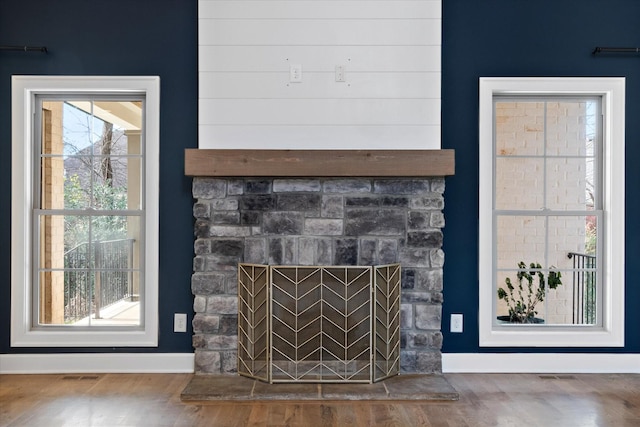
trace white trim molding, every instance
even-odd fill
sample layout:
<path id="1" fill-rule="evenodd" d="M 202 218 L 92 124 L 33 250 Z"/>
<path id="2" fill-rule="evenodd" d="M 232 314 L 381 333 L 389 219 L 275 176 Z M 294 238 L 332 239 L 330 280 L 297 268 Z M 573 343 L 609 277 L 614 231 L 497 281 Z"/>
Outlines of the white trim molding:
<path id="1" fill-rule="evenodd" d="M 156 76 L 12 76 L 12 167 L 11 304 L 11 347 L 158 347 L 158 317 L 159 185 L 160 78 Z M 63 95 L 70 94 L 144 94 L 146 101 L 144 120 L 145 126 L 145 155 L 144 236 L 145 240 L 142 299 L 144 310 L 141 328 L 94 328 L 90 330 L 63 326 L 47 328 L 34 328 L 32 272 L 33 231 L 32 226 L 34 152 L 32 118 L 36 95 Z"/>
<path id="2" fill-rule="evenodd" d="M 479 79 L 479 272 L 479 347 L 624 347 L 625 327 L 625 112 L 625 77 L 566 77 L 550 78 L 528 77 L 496 77 Z M 602 318 L 598 325 L 497 325 L 494 314 L 496 297 L 493 280 L 494 232 L 493 209 L 494 192 L 493 173 L 493 98 L 498 95 L 588 95 L 601 96 L 603 101 L 603 195 L 604 225 L 602 246 L 604 253 L 602 301 Z"/>
<path id="3" fill-rule="evenodd" d="M 629 373 L 640 374 L 640 354 L 606 353 L 442 353 L 442 359 L 443 373 Z"/>
<path id="4" fill-rule="evenodd" d="M 74 353 L 72 354 L 6 354 L 0 355 L 0 374 L 45 374 L 68 373 L 194 373 L 194 353 Z"/>

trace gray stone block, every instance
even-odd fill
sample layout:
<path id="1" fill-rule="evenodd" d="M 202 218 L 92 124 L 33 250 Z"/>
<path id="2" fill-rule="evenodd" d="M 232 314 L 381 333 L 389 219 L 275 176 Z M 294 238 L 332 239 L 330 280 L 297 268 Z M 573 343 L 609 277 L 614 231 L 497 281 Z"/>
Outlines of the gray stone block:
<path id="1" fill-rule="evenodd" d="M 413 292 L 410 291 L 406 292 L 401 292 L 401 299 L 402 303 L 426 303 L 428 304 L 432 302 L 432 298 L 431 293 L 427 292 Z"/>
<path id="2" fill-rule="evenodd" d="M 338 236 L 342 235 L 343 229 L 343 220 L 339 219 L 319 218 L 307 218 L 304 222 L 304 235 L 313 236 Z"/>
<path id="3" fill-rule="evenodd" d="M 426 193 L 430 191 L 430 179 L 382 179 L 380 180 L 374 180 L 374 193 L 383 194 L 396 194 L 394 195 L 403 194 L 410 195 Z"/>
<path id="4" fill-rule="evenodd" d="M 232 374 L 237 373 L 238 362 L 237 359 L 237 351 L 232 351 L 228 350 L 221 352 L 221 369 L 223 374 Z"/>
<path id="5" fill-rule="evenodd" d="M 273 182 L 273 192 L 317 192 L 321 191 L 322 187 L 320 180 L 314 179 L 275 179 Z"/>
<path id="6" fill-rule="evenodd" d="M 442 210 L 444 207 L 444 199 L 442 195 L 435 193 L 431 193 L 431 194 L 413 197 L 410 200 L 409 204 L 410 208 L 418 210 L 422 209 L 427 210 Z"/>
<path id="7" fill-rule="evenodd" d="M 200 272 L 192 274 L 191 285 L 191 290 L 194 295 L 206 295 L 221 294 L 225 292 L 225 275 L 218 273 L 201 273 Z"/>
<path id="8" fill-rule="evenodd" d="M 431 230 L 429 231 L 413 231 L 407 233 L 407 246 L 411 247 L 428 248 L 438 248 L 442 247 L 443 239 L 443 233 L 439 230 Z"/>
<path id="9" fill-rule="evenodd" d="M 242 211 L 240 214 L 240 224 L 247 226 L 260 226 L 262 218 L 262 212 L 258 211 Z"/>
<path id="10" fill-rule="evenodd" d="M 233 179 L 227 181 L 227 194 L 231 196 L 236 195 L 240 195 L 244 194 L 244 180 L 240 179 Z"/>
<path id="11" fill-rule="evenodd" d="M 292 211 L 319 212 L 321 203 L 321 197 L 319 194 L 297 193 L 286 193 L 277 195 L 276 209 L 280 211 Z"/>
<path id="12" fill-rule="evenodd" d="M 410 267 L 430 267 L 430 257 L 431 249 L 417 248 L 408 248 L 406 247 L 399 250 L 399 258 L 398 260 L 402 265 Z"/>
<path id="13" fill-rule="evenodd" d="M 440 330 L 441 326 L 442 309 L 441 305 L 421 304 L 414 304 L 415 314 L 415 328 L 423 330 Z"/>
<path id="14" fill-rule="evenodd" d="M 314 265 L 315 253 L 316 242 L 314 238 L 302 237 L 298 241 L 298 261 L 300 265 Z"/>
<path id="15" fill-rule="evenodd" d="M 333 244 L 331 239 L 316 239 L 316 258 L 315 265 L 331 265 L 334 259 L 333 254 Z"/>
<path id="16" fill-rule="evenodd" d="M 221 374 L 221 359 L 220 352 L 214 351 L 208 351 L 196 349 L 194 358 L 195 372 L 197 374 Z"/>
<path id="17" fill-rule="evenodd" d="M 284 237 L 282 238 L 283 260 L 283 264 L 288 265 L 294 265 L 298 264 L 298 238 Z"/>
<path id="18" fill-rule="evenodd" d="M 401 286 L 402 290 L 410 290 L 414 289 L 415 285 L 415 270 L 411 268 L 402 268 L 401 272 L 402 276 L 401 281 Z"/>
<path id="19" fill-rule="evenodd" d="M 263 233 L 270 235 L 299 235 L 303 233 L 304 223 L 304 214 L 297 212 L 266 212 L 263 216 Z"/>
<path id="20" fill-rule="evenodd" d="M 415 372 L 423 373 L 428 374 L 437 374 L 442 373 L 442 354 L 438 351 L 419 351 L 416 355 Z"/>
<path id="21" fill-rule="evenodd" d="M 400 311 L 400 317 L 401 329 L 413 329 L 413 304 L 401 304 Z"/>
<path id="22" fill-rule="evenodd" d="M 205 254 L 210 253 L 210 240 L 208 239 L 196 239 L 194 243 L 194 253 L 197 255 L 201 255 Z"/>
<path id="23" fill-rule="evenodd" d="M 361 238 L 360 241 L 359 259 L 358 264 L 361 265 L 373 265 L 378 264 L 377 259 L 377 240 L 373 239 Z"/>
<path id="24" fill-rule="evenodd" d="M 387 264 L 394 263 L 398 261 L 398 241 L 395 239 L 379 239 L 378 246 L 378 263 L 383 264 Z"/>
<path id="25" fill-rule="evenodd" d="M 217 225 L 240 225 L 240 212 L 236 211 L 214 211 L 212 214 L 211 223 Z"/>
<path id="26" fill-rule="evenodd" d="M 270 238 L 268 241 L 268 253 L 267 255 L 268 259 L 268 263 L 274 265 L 282 265 L 284 257 L 283 256 L 283 247 L 282 238 L 277 237 L 275 238 Z"/>
<path id="27" fill-rule="evenodd" d="M 206 348 L 210 350 L 236 350 L 238 343 L 237 335 L 212 335 L 207 337 L 206 342 Z"/>
<path id="28" fill-rule="evenodd" d="M 250 263 L 259 264 L 263 264 L 267 262 L 266 239 L 264 238 L 255 238 L 246 238 L 244 242 L 244 258 L 245 262 Z"/>
<path id="29" fill-rule="evenodd" d="M 196 202 L 193 207 L 193 216 L 196 218 L 208 219 L 210 217 L 210 213 L 211 207 L 210 203 L 198 202 Z"/>
<path id="30" fill-rule="evenodd" d="M 431 250 L 430 251 L 430 263 L 433 268 L 441 268 L 444 266 L 445 256 L 444 252 L 440 249 L 433 249 Z"/>
<path id="31" fill-rule="evenodd" d="M 241 258 L 243 254 L 244 250 L 244 240 L 235 238 L 219 238 L 211 240 L 211 248 L 210 253 L 220 255 L 231 257 Z"/>
<path id="32" fill-rule="evenodd" d="M 209 228 L 209 237 L 241 237 L 250 236 L 251 232 L 250 228 L 242 226 L 226 225 L 211 225 Z"/>
<path id="33" fill-rule="evenodd" d="M 220 321 L 219 333 L 223 335 L 236 336 L 238 332 L 237 326 L 238 322 L 237 314 L 235 315 L 225 315 L 221 316 Z"/>
<path id="34" fill-rule="evenodd" d="M 354 238 L 348 238 L 344 239 L 336 239 L 334 242 L 334 260 L 333 264 L 338 265 L 357 265 L 358 259 L 358 240 Z"/>
<path id="35" fill-rule="evenodd" d="M 192 190 L 193 198 L 198 199 L 212 199 L 225 197 L 226 193 L 226 181 L 222 179 L 209 178 L 203 177 L 197 177 L 193 179 Z"/>
<path id="36" fill-rule="evenodd" d="M 194 223 L 194 236 L 197 238 L 205 238 L 210 237 L 210 225 L 211 227 L 209 220 L 205 219 L 197 219 Z"/>
<path id="37" fill-rule="evenodd" d="M 402 211 L 395 209 L 370 209 L 358 208 L 356 209 L 347 209 L 345 217 L 345 235 L 350 236 L 377 235 L 391 235 L 404 234 L 406 229 L 406 216 Z"/>
<path id="38" fill-rule="evenodd" d="M 345 197 L 345 206 L 349 208 L 350 207 L 375 207 L 380 206 L 381 201 L 379 197 L 371 196 L 356 196 L 352 197 Z"/>
<path id="39" fill-rule="evenodd" d="M 254 211 L 267 211 L 275 209 L 276 203 L 276 196 L 272 194 L 259 194 L 257 195 L 245 195 L 240 197 L 238 201 L 240 210 L 246 211 L 244 210 Z"/>
<path id="40" fill-rule="evenodd" d="M 443 287 L 443 273 L 441 268 L 435 269 L 415 269 L 415 290 L 438 291 L 442 291 Z"/>
<path id="41" fill-rule="evenodd" d="M 434 211 L 436 212 L 431 212 L 429 225 L 434 228 L 444 228 L 445 226 L 445 218 L 443 213 L 439 211 Z"/>
<path id="42" fill-rule="evenodd" d="M 213 334 L 218 332 L 219 328 L 220 317 L 215 315 L 207 315 L 198 313 L 194 317 L 192 323 L 193 330 L 195 334 L 201 333 L 202 334 Z"/>
<path id="43" fill-rule="evenodd" d="M 271 193 L 272 183 L 272 179 L 246 179 L 245 182 L 245 194 L 266 194 Z"/>
<path id="44" fill-rule="evenodd" d="M 323 187 L 325 193 L 357 193 L 370 192 L 372 187 L 371 180 L 367 179 L 355 179 L 331 179 L 324 182 Z"/>
<path id="45" fill-rule="evenodd" d="M 206 310 L 206 297 L 204 296 L 199 295 L 195 295 L 194 298 L 193 308 L 195 313 L 204 313 Z"/>
<path id="46" fill-rule="evenodd" d="M 408 230 L 424 230 L 432 227 L 430 222 L 432 213 L 428 211 L 409 211 L 408 216 Z"/>
<path id="47" fill-rule="evenodd" d="M 235 198 L 225 198 L 223 199 L 216 199 L 212 200 L 210 206 L 212 210 L 217 211 L 230 211 L 237 210 L 239 206 L 238 200 Z"/>
<path id="48" fill-rule="evenodd" d="M 343 196 L 332 196 L 323 195 L 321 203 L 321 217 L 328 218 L 343 218 L 344 212 L 344 201 Z"/>
<path id="49" fill-rule="evenodd" d="M 226 314 L 237 314 L 238 305 L 237 296 L 215 295 L 207 297 L 207 312 L 211 314 L 223 315 Z"/>
<path id="50" fill-rule="evenodd" d="M 404 196 L 384 196 L 380 198 L 380 205 L 383 207 L 407 207 L 409 204 L 409 198 Z"/>
<path id="51" fill-rule="evenodd" d="M 192 346 L 196 349 L 206 349 L 207 347 L 207 342 L 206 337 L 208 336 L 201 334 L 196 334 L 192 336 Z"/>
<path id="52" fill-rule="evenodd" d="M 431 191 L 437 193 L 444 194 L 445 190 L 445 178 L 441 177 L 435 177 L 431 178 Z"/>

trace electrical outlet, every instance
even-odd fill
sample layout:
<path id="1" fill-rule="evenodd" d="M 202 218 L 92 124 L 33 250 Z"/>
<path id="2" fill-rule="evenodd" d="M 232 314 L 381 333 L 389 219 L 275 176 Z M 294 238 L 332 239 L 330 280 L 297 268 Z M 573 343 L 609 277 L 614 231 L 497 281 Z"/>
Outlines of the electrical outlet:
<path id="1" fill-rule="evenodd" d="M 294 83 L 298 83 L 302 82 L 302 65 L 300 64 L 290 64 L 290 82 Z"/>
<path id="2" fill-rule="evenodd" d="M 463 331 L 463 314 L 451 314 L 450 323 L 450 332 L 455 333 L 462 333 Z"/>
<path id="3" fill-rule="evenodd" d="M 342 65 L 336 65 L 335 68 L 335 81 L 338 82 L 344 82 L 346 81 L 345 76 L 345 67 Z"/>
<path id="4" fill-rule="evenodd" d="M 186 332 L 187 330 L 187 317 L 186 313 L 174 313 L 174 332 Z"/>

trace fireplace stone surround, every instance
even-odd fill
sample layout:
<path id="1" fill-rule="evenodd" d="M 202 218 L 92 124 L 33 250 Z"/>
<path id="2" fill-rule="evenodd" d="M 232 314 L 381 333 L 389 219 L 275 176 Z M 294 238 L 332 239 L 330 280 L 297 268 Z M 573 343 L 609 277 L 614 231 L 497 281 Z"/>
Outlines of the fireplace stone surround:
<path id="1" fill-rule="evenodd" d="M 389 176 L 388 172 L 376 176 L 282 176 L 282 171 L 265 176 L 224 176 L 225 171 L 217 171 L 209 176 L 193 176 L 195 253 L 191 286 L 194 297 L 193 341 L 196 374 L 237 374 L 237 267 L 240 262 L 262 264 L 295 265 L 362 265 L 398 263 L 402 264 L 401 327 L 401 373 L 442 374 L 441 354 L 442 338 L 441 327 L 444 254 L 442 248 L 444 221 L 443 215 L 445 182 L 444 176 L 423 176 L 429 172 L 421 171 L 419 176 Z"/>

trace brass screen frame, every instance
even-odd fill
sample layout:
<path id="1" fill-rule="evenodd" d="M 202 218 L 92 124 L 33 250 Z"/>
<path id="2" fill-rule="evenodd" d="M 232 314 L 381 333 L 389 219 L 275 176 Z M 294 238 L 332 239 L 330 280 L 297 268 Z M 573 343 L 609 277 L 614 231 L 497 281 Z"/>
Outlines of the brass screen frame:
<path id="1" fill-rule="evenodd" d="M 401 264 L 374 266 L 276 266 L 240 263 L 238 267 L 238 371 L 240 375 L 272 383 L 373 383 L 398 374 L 400 369 L 400 326 Z"/>

